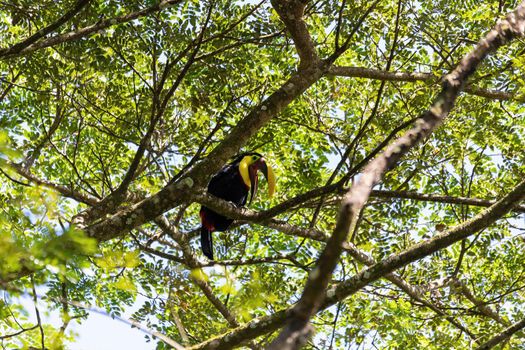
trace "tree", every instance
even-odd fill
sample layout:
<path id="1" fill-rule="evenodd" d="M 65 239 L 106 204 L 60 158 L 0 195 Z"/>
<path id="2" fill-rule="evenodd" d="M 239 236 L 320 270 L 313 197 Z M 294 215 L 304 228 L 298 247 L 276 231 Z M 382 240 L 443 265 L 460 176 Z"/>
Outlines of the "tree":
<path id="1" fill-rule="evenodd" d="M 316 1 L 282 0 L 247 2 L 178 0 L 113 2 L 19 0 L 1 4 L 1 162 L 2 188 L 0 282 L 7 296 L 27 294 L 50 310 L 60 310 L 64 324 L 59 328 L 30 319 L 15 299 L 5 298 L 0 304 L 0 339 L 4 347 L 60 348 L 75 339 L 66 329 L 73 318 L 81 322 L 96 306 L 117 319 L 139 298 L 141 304 L 128 321 L 158 341 L 157 348 L 308 348 L 312 349 L 375 348 L 523 348 L 524 247 L 525 137 L 523 90 L 525 7 L 505 2 Z M 249 209 L 236 207 L 205 192 L 207 182 L 235 153 L 255 150 L 265 155 L 277 171 L 278 187 L 275 199 L 260 195 Z M 197 238 L 201 203 L 236 220 L 229 232 L 215 234 L 217 261 L 207 261 L 200 252 Z"/>

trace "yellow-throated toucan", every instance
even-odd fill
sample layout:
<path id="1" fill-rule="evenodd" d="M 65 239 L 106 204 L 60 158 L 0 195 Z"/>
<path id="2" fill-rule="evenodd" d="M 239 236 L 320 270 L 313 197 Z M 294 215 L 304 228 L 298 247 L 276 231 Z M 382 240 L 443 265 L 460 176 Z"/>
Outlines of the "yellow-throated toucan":
<path id="1" fill-rule="evenodd" d="M 218 173 L 213 176 L 208 185 L 208 193 L 233 203 L 238 206 L 242 206 L 246 204 L 249 191 L 250 195 L 249 204 L 257 193 L 258 178 L 257 171 L 261 170 L 268 182 L 268 187 L 270 198 L 273 194 L 275 189 L 275 177 L 272 168 L 266 162 L 262 155 L 258 153 L 252 152 L 241 154 L 232 162 L 223 167 Z M 201 247 L 203 252 L 209 259 L 213 260 L 213 253 L 212 232 L 217 231 L 224 231 L 229 227 L 233 220 L 217 213 L 205 206 L 201 206 L 200 213 L 201 221 L 202 225 L 201 230 Z"/>

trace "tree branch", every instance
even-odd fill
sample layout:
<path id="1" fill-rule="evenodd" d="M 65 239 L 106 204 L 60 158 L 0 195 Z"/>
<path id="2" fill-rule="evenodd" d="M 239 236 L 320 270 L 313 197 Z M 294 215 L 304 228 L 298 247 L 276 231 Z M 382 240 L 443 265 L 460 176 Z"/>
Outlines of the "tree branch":
<path id="1" fill-rule="evenodd" d="M 391 72 L 382 70 L 378 70 L 361 67 L 343 66 L 332 66 L 327 73 L 327 76 L 337 76 L 372 79 L 386 81 L 415 82 L 419 81 L 431 84 L 439 83 L 439 77 L 432 73 L 416 72 Z M 468 84 L 463 90 L 465 93 L 496 100 L 508 100 L 525 101 L 525 96 L 508 92 L 479 88 Z"/>
<path id="2" fill-rule="evenodd" d="M 172 226 L 165 217 L 161 216 L 155 220 L 156 224 L 169 235 L 175 239 L 181 248 L 186 265 L 192 269 L 197 269 L 201 268 L 201 265 L 195 257 L 188 243 L 187 237 L 180 234 L 177 229 Z M 203 279 L 192 277 L 192 281 L 198 286 L 209 301 L 221 314 L 227 321 L 231 327 L 238 327 L 239 324 L 235 317 L 221 300 L 213 293 L 213 289 L 207 281 Z M 253 349 L 258 348 L 254 343 L 250 342 L 249 346 Z"/>
<path id="3" fill-rule="evenodd" d="M 135 19 L 149 15 L 153 13 L 158 12 L 167 8 L 173 6 L 182 1 L 183 0 L 163 0 L 158 3 L 145 9 L 128 14 L 108 19 L 104 19 L 92 25 L 80 29 L 41 40 L 13 53 L 1 55 L 0 59 L 4 59 L 10 57 L 28 54 L 37 50 L 63 43 L 77 40 L 84 37 L 92 35 L 97 32 L 105 29 L 114 25 L 130 22 Z"/>
<path id="4" fill-rule="evenodd" d="M 415 192 L 403 191 L 374 190 L 372 190 L 370 197 L 379 198 L 389 198 L 393 199 L 397 198 L 404 199 L 410 199 L 420 201 L 424 201 L 442 203 L 477 206 L 482 207 L 488 207 L 494 204 L 496 200 L 488 200 L 476 198 L 450 196 L 446 195 L 428 194 L 419 193 Z M 525 205 L 517 205 L 513 210 L 521 213 L 525 212 Z"/>
<path id="5" fill-rule="evenodd" d="M 34 34 L 26 39 L 10 47 L 11 48 L 0 49 L 0 58 L 8 56 L 13 56 L 18 54 L 36 42 L 36 41 L 52 32 L 71 19 L 85 7 L 91 0 L 78 0 L 74 7 L 63 15 L 55 22 L 39 30 Z"/>
<path id="6" fill-rule="evenodd" d="M 18 336 L 19 335 L 25 332 L 33 330 L 39 327 L 39 324 L 37 324 L 33 326 L 28 328 L 23 328 L 19 331 L 14 333 L 3 335 L 0 336 L 0 340 L 3 340 Z"/>
<path id="7" fill-rule="evenodd" d="M 303 69 L 313 65 L 318 65 L 320 60 L 316 51 L 314 43 L 308 31 L 307 26 L 303 18 L 305 8 L 307 1 L 293 0 L 272 0 L 271 3 L 281 19 L 285 24 L 293 39 L 295 46 L 300 58 L 299 69 Z"/>
<path id="8" fill-rule="evenodd" d="M 51 125 L 48 131 L 45 131 L 45 133 L 40 140 L 38 140 L 34 149 L 31 153 L 25 160 L 23 166 L 24 170 L 29 171 L 29 170 L 40 155 L 42 149 L 51 138 L 58 128 L 64 117 L 64 113 L 60 104 L 61 102 L 61 90 L 60 86 L 57 86 L 56 107 L 56 111 L 55 116 Z"/>
<path id="9" fill-rule="evenodd" d="M 114 212 L 122 202 L 126 199 L 127 191 L 132 182 L 136 176 L 140 163 L 145 153 L 149 146 L 157 125 L 163 117 L 170 100 L 195 61 L 195 57 L 200 49 L 204 35 L 210 20 L 213 6 L 210 6 L 202 28 L 197 37 L 195 45 L 186 62 L 171 86 L 166 92 L 164 98 L 160 102 L 160 96 L 162 95 L 164 83 L 173 65 L 167 65 L 165 69 L 159 87 L 155 86 L 153 90 L 153 98 L 150 121 L 147 131 L 141 139 L 136 152 L 118 188 L 96 205 L 86 210 L 75 217 L 73 221 L 77 223 L 82 222 L 90 222 L 102 216 Z M 191 49 L 191 43 L 187 48 L 180 53 L 179 57 L 181 58 Z"/>
<path id="10" fill-rule="evenodd" d="M 525 328 L 525 319 L 517 322 L 502 331 L 488 341 L 483 344 L 475 350 L 486 350 L 490 349 L 501 342 L 509 339 L 512 335 L 521 330 Z"/>
<path id="11" fill-rule="evenodd" d="M 65 299 L 61 297 L 45 296 L 38 295 L 33 288 L 33 296 L 23 290 L 0 281 L 0 287 L 7 290 L 15 291 L 21 295 L 31 297 L 35 299 L 45 299 L 52 300 L 58 303 L 64 303 L 79 308 L 91 311 L 121 322 L 136 328 L 149 335 L 157 338 L 177 350 L 187 350 L 185 348 L 173 340 L 159 332 L 154 330 L 152 330 L 140 323 L 134 320 L 121 317 L 114 313 L 110 315 L 105 311 L 97 307 L 73 300 Z"/>
<path id="12" fill-rule="evenodd" d="M 39 185 L 49 188 L 56 191 L 65 197 L 74 199 L 76 201 L 90 205 L 94 205 L 99 201 L 94 197 L 79 192 L 68 188 L 65 186 L 56 184 L 51 182 L 47 180 L 41 179 L 37 177 L 22 167 L 21 165 L 10 162 L 6 162 L 6 166 L 33 183 Z"/>
<path id="13" fill-rule="evenodd" d="M 489 307 L 483 301 L 476 298 L 472 292 L 468 288 L 464 283 L 457 278 L 453 278 L 451 282 L 451 286 L 458 292 L 466 297 L 471 303 L 475 305 L 482 314 L 493 319 L 504 326 L 510 325 L 504 320 L 494 311 Z"/>

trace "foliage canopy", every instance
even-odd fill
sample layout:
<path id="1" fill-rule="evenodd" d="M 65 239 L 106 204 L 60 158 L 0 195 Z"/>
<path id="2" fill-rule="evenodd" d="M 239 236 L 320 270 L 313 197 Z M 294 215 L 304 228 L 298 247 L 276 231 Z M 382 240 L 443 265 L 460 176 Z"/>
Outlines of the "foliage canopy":
<path id="1" fill-rule="evenodd" d="M 0 281 L 5 296 L 0 302 L 0 342 L 5 348 L 26 347 L 60 349 L 75 339 L 67 330 L 68 322 L 85 320 L 92 304 L 117 317 L 134 304 L 133 320 L 179 344 L 203 348 L 207 340 L 262 316 L 256 336 L 242 336 L 236 345 L 255 348 L 269 344 L 276 336 L 273 315 L 296 302 L 336 222 L 341 196 L 355 183 L 364 165 L 415 123 L 415 119 L 430 107 L 440 90 L 440 78 L 453 69 L 498 20 L 517 6 L 515 1 L 312 1 L 268 1 L 176 0 L 88 1 L 15 0 L 0 3 L 0 204 Z M 352 247 L 344 251 L 329 285 L 336 287 L 367 266 L 424 241 L 471 218 L 515 187 L 525 174 L 524 43 L 518 38 L 487 57 L 472 75 L 442 126 L 406 154 L 375 188 L 348 237 Z M 468 238 L 408 265 L 318 312 L 312 321 L 316 331 L 305 346 L 310 349 L 372 349 L 464 349 L 477 347 L 512 324 L 524 319 L 525 277 L 524 206 L 518 202 L 516 208 Z M 260 191 L 248 214 L 219 202 L 219 209 L 245 214 L 228 233 L 215 233 L 216 265 L 203 257 L 197 239 L 200 203 L 207 200 L 202 194 L 208 179 L 238 151 L 262 152 L 277 171 L 277 195 L 271 200 Z M 63 327 L 41 323 L 25 311 L 16 297 L 25 293 L 43 301 L 38 305 L 61 312 Z M 499 343 L 500 349 L 524 349 L 522 332 Z M 167 341 L 158 341 L 157 349 L 169 349 Z M 269 215 L 255 219 L 258 211 Z"/>

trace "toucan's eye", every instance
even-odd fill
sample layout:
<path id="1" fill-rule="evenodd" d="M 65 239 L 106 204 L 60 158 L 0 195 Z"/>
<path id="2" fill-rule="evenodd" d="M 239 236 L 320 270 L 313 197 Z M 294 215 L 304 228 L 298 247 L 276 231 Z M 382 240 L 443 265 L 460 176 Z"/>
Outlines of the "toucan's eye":
<path id="1" fill-rule="evenodd" d="M 257 159 L 257 156 L 253 155 L 255 156 L 252 156 L 252 159 L 255 160 Z"/>

